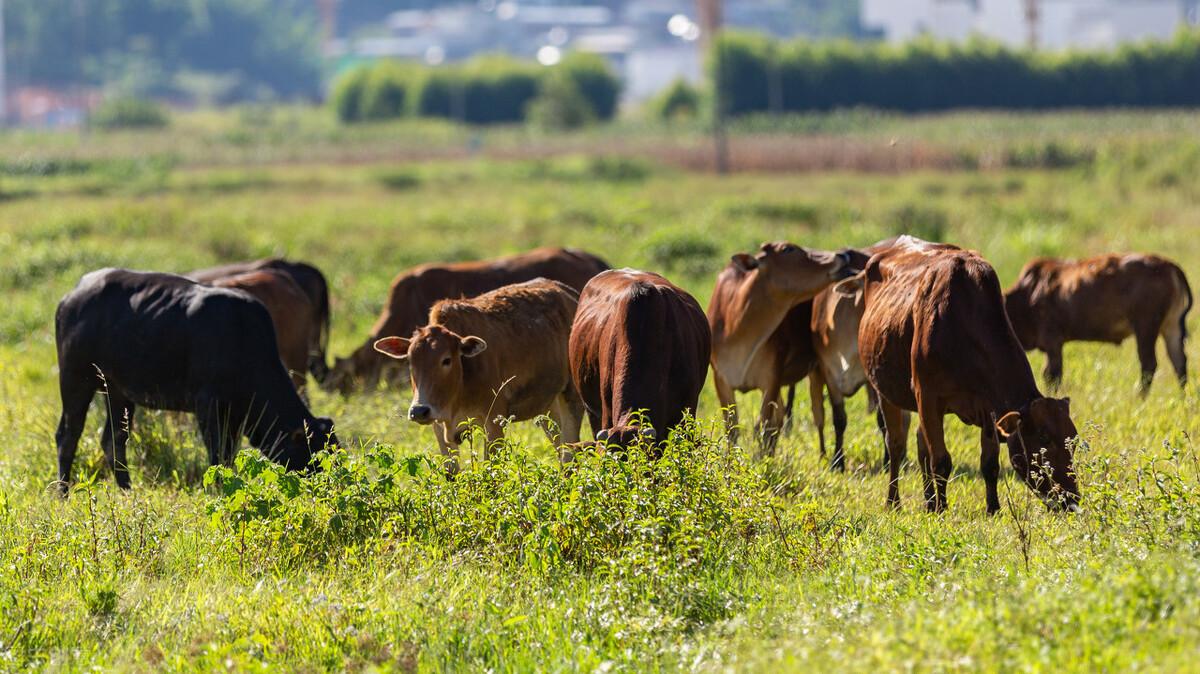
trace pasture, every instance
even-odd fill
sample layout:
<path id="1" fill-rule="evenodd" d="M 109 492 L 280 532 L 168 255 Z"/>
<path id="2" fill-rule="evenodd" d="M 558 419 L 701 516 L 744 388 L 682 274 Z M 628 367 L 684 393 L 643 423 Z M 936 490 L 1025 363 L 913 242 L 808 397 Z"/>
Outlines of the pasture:
<path id="1" fill-rule="evenodd" d="M 1135 250 L 1169 255 L 1200 283 L 1200 150 L 1194 113 L 812 117 L 742 128 L 733 140 L 748 171 L 725 177 L 687 170 L 700 132 L 620 128 L 580 138 L 532 138 L 504 130 L 474 141 L 458 129 L 396 126 L 336 132 L 298 112 L 281 118 L 185 119 L 169 131 L 80 137 L 38 134 L 0 137 L 0 453 L 0 668 L 163 670 L 603 671 L 752 670 L 884 671 L 1189 669 L 1200 641 L 1200 470 L 1196 385 L 1181 394 L 1163 359 L 1149 397 L 1138 399 L 1135 347 L 1068 344 L 1064 388 L 1082 437 L 1075 457 L 1085 510 L 1077 516 L 1049 513 L 1002 462 L 1001 515 L 985 516 L 977 431 L 946 422 L 955 467 L 946 515 L 926 514 L 916 464 L 904 470 L 901 511 L 886 509 L 882 445 L 861 393 L 848 402 L 847 474 L 833 474 L 817 452 L 805 383 L 798 388 L 794 424 L 770 461 L 717 441 L 719 412 L 709 379 L 693 440 L 675 438 L 660 463 L 586 456 L 567 474 L 533 423 L 515 424 L 506 447 L 487 464 L 464 445 L 464 472 L 452 483 L 433 470 L 434 438 L 402 417 L 410 392 L 387 390 L 345 397 L 309 388 L 313 412 L 334 418 L 346 451 L 323 457 L 325 471 L 309 479 L 283 473 L 251 451 L 206 479 L 205 453 L 190 418 L 139 411 L 129 449 L 133 490 L 119 494 L 102 462 L 98 397 L 75 465 L 82 482 L 65 502 L 55 496 L 53 431 L 59 415 L 53 332 L 54 305 L 86 271 L 109 265 L 174 272 L 279 253 L 314 263 L 328 275 L 333 295 L 332 355 L 345 355 L 365 338 L 396 272 L 423 261 L 476 259 L 559 243 L 594 251 L 613 265 L 660 271 L 706 303 L 717 273 L 731 254 L 779 239 L 820 248 L 865 245 L 901 231 L 978 249 L 1008 285 L 1029 257 Z M 739 396 L 744 424 L 757 412 L 757 394 Z M 785 138 L 792 165 L 769 148 Z M 1200 339 L 1188 344 L 1195 378 Z M 1043 357 L 1029 354 L 1039 380 Z"/>

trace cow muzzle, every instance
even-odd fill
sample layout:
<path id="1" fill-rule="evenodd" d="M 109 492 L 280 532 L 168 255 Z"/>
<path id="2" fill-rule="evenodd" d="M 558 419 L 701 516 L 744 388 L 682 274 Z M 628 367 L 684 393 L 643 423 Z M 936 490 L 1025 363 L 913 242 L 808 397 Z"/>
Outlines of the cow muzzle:
<path id="1" fill-rule="evenodd" d="M 426 405 L 412 404 L 409 409 L 408 414 L 409 420 L 421 424 L 430 424 L 433 420 L 432 409 Z"/>

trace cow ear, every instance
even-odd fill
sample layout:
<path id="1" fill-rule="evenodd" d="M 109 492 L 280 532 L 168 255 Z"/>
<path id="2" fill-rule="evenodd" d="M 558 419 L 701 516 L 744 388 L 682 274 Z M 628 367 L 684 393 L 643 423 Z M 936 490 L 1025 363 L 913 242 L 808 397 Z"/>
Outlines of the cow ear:
<path id="1" fill-rule="evenodd" d="M 745 253 L 737 253 L 731 257 L 731 261 L 736 267 L 745 272 L 748 272 L 759 267 L 759 262 L 755 257 Z"/>
<path id="2" fill-rule="evenodd" d="M 487 345 L 486 341 L 479 337 L 475 336 L 462 337 L 460 341 L 461 356 L 465 358 L 472 358 L 482 353 L 487 349 Z"/>
<path id="3" fill-rule="evenodd" d="M 647 442 L 652 442 L 656 440 L 656 432 L 654 428 L 650 427 L 639 427 L 639 433 L 643 440 Z"/>
<path id="4" fill-rule="evenodd" d="M 610 437 L 610 433 L 609 429 L 602 429 L 595 433 L 595 441 L 602 443 L 606 443 Z"/>
<path id="5" fill-rule="evenodd" d="M 382 338 L 376 341 L 374 345 L 375 350 L 394 359 L 403 360 L 407 358 L 408 351 L 410 343 L 409 339 L 394 336 Z"/>
<path id="6" fill-rule="evenodd" d="M 1007 438 L 1017 433 L 1020 427 L 1021 421 L 1021 416 L 1019 412 L 1013 411 L 1001 417 L 996 423 L 996 428 L 1003 438 Z"/>
<path id="7" fill-rule="evenodd" d="M 861 272 L 853 276 L 845 279 L 834 285 L 833 289 L 834 293 L 840 296 L 854 298 L 862 291 L 864 284 L 865 272 Z"/>

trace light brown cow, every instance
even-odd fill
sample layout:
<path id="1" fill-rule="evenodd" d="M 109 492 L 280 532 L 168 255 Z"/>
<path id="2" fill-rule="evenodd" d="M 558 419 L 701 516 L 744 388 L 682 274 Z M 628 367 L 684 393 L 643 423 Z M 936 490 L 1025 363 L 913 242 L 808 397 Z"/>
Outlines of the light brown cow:
<path id="1" fill-rule="evenodd" d="M 1005 293 L 1006 309 L 1018 338 L 1026 350 L 1039 349 L 1048 355 L 1044 376 L 1051 387 L 1058 388 L 1063 374 L 1062 347 L 1067 341 L 1095 341 L 1119 344 L 1131 335 L 1135 337 L 1141 368 L 1140 393 L 1146 395 L 1157 367 L 1155 344 L 1160 334 L 1181 386 L 1186 385 L 1185 321 L 1192 304 L 1190 287 L 1182 269 L 1172 262 L 1154 255 L 1128 254 L 1124 255 L 1103 255 L 1083 260 L 1035 259 L 1025 266 L 1016 283 Z"/>
<path id="2" fill-rule="evenodd" d="M 853 273 L 849 254 L 808 250 L 786 242 L 764 243 L 755 255 L 737 254 L 719 275 L 708 309 L 708 317 L 713 339 L 711 362 L 717 394 L 722 408 L 726 410 L 726 428 L 731 438 L 736 438 L 737 418 L 735 392 L 763 390 L 762 406 L 755 429 L 764 451 L 772 451 L 783 422 L 784 410 L 780 402 L 784 368 L 781 356 L 787 352 L 768 345 L 789 312 L 832 283 Z"/>
<path id="3" fill-rule="evenodd" d="M 592 279 L 583 290 L 570 339 L 570 364 L 574 383 L 586 407 L 596 440 L 623 448 L 640 438 L 665 440 L 669 431 L 679 425 L 688 413 L 694 415 L 705 378 L 711 345 L 709 329 L 703 310 L 692 296 L 658 274 L 628 269 L 606 271 Z M 640 415 L 651 427 L 641 427 L 634 415 Z"/>
<path id="4" fill-rule="evenodd" d="M 566 284 L 544 278 L 506 286 L 471 299 L 439 301 L 431 310 L 428 323 L 409 338 L 391 336 L 378 340 L 373 347 L 393 359 L 409 361 L 413 396 L 407 417 L 418 424 L 432 424 L 450 474 L 458 472 L 456 455 L 468 422 L 482 425 L 489 446 L 504 435 L 500 419 L 527 420 L 548 413 L 557 429 L 544 428 L 558 446 L 578 442 L 583 409 L 569 374 L 567 350 L 569 337 L 579 295 Z"/>
<path id="5" fill-rule="evenodd" d="M 1073 468 L 1071 442 L 1077 435 L 1066 399 L 1047 398 L 1038 390 L 1031 368 L 1007 318 L 998 279 L 992 267 L 976 253 L 902 236 L 895 246 L 872 257 L 863 273 L 836 286 L 842 294 L 864 293 L 865 307 L 859 330 L 859 350 L 868 381 L 879 392 L 891 461 L 887 503 L 899 506 L 898 480 L 903 448 L 901 441 L 902 410 L 916 411 L 925 446 L 919 457 L 924 478 L 926 502 L 930 512 L 946 509 L 946 484 L 953 466 L 943 435 L 943 415 L 953 413 L 965 422 L 981 428 L 981 469 L 986 485 L 987 512 L 998 512 L 999 435 L 1006 438 L 1015 473 L 1050 504 L 1075 509 L 1080 493 Z"/>
<path id="6" fill-rule="evenodd" d="M 832 287 L 821 291 L 812 301 L 810 333 L 813 347 L 815 365 L 808 377 L 813 421 L 817 431 L 821 457 L 826 455 L 824 393 L 828 390 L 835 434 L 835 444 L 830 468 L 844 470 L 844 436 L 847 424 L 844 401 L 865 385 L 867 380 L 860 361 L 858 347 L 858 330 L 863 311 L 862 295 L 845 296 L 835 292 Z M 895 238 L 890 238 L 861 250 L 849 250 L 853 267 L 862 269 L 870 256 L 895 244 Z M 871 388 L 867 387 L 869 410 L 876 410 L 876 397 Z M 882 416 L 876 413 L 876 421 L 882 435 L 883 427 Z M 885 448 L 884 465 L 888 464 L 889 459 Z"/>
<path id="7" fill-rule="evenodd" d="M 560 281 L 578 292 L 596 274 L 609 268 L 599 257 L 576 249 L 556 248 L 540 248 L 522 254 L 488 260 L 456 263 L 439 263 L 422 265 L 401 273 L 393 281 L 383 310 L 365 342 L 348 358 L 337 358 L 329 376 L 322 384 L 325 389 L 348 393 L 360 387 L 374 389 L 383 375 L 396 382 L 403 376 L 403 364 L 385 357 L 376 351 L 373 345 L 380 338 L 391 335 L 409 335 L 426 323 L 433 305 L 440 300 L 468 298 L 511 284 L 542 278 Z"/>
<path id="8" fill-rule="evenodd" d="M 245 291 L 264 305 L 271 317 L 280 356 L 298 391 L 303 392 L 306 382 L 306 372 L 309 366 L 311 345 L 319 343 L 321 324 L 317 317 L 317 313 L 307 294 L 287 273 L 273 269 L 264 269 L 217 279 L 209 285 L 216 287 L 234 288 Z"/>

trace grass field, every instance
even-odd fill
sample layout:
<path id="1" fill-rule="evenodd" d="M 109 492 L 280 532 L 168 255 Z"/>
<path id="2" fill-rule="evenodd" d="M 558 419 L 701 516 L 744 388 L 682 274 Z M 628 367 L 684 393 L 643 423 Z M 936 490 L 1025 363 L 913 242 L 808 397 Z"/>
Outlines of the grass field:
<path id="1" fill-rule="evenodd" d="M 296 112 L 298 122 L 190 118 L 163 133 L 109 136 L 0 135 L 0 428 L 0 668 L 68 670 L 381 669 L 387 671 L 905 670 L 1178 671 L 1192 669 L 1200 642 L 1200 496 L 1196 389 L 1181 392 L 1163 367 L 1147 400 L 1137 398 L 1134 346 L 1068 345 L 1064 389 L 1083 437 L 1076 457 L 1085 511 L 1077 516 L 1049 513 L 1003 466 L 1000 516 L 985 517 L 975 431 L 948 421 L 948 439 L 956 464 L 947 515 L 925 514 L 915 465 L 904 470 L 901 512 L 885 509 L 880 442 L 861 395 L 849 404 L 848 473 L 832 475 L 817 452 L 805 394 L 798 395 L 797 420 L 773 461 L 759 461 L 715 441 L 716 401 L 710 384 L 701 401 L 696 441 L 677 439 L 657 466 L 587 456 L 568 475 L 560 472 L 545 438 L 529 423 L 510 428 L 511 444 L 487 465 L 465 446 L 465 472 L 452 484 L 430 469 L 432 436 L 398 417 L 409 393 L 383 390 L 349 398 L 313 391 L 313 411 L 335 418 L 347 451 L 324 458 L 326 471 L 308 480 L 282 474 L 248 451 L 212 485 L 190 419 L 140 411 L 130 447 L 134 489 L 119 494 L 105 472 L 99 442 L 102 399 L 94 404 L 76 468 L 86 478 L 66 502 L 55 497 L 53 432 L 59 412 L 52 327 L 54 306 L 84 272 L 107 265 L 176 271 L 276 253 L 309 260 L 327 272 L 334 295 L 333 354 L 343 355 L 365 338 L 396 272 L 421 261 L 471 259 L 556 243 L 594 250 L 612 263 L 661 271 L 706 302 L 717 272 L 731 254 L 777 238 L 819 248 L 866 244 L 901 231 L 973 247 L 993 262 L 1006 285 L 1033 255 L 1136 250 L 1167 254 L 1193 274 L 1200 266 L 1200 139 L 1195 113 L 808 118 L 747 127 L 734 142 L 787 137 L 796 151 L 853 145 L 872 157 L 904 144 L 958 160 L 918 170 L 696 173 L 648 150 L 599 159 L 580 154 L 606 147 L 619 130 L 535 142 L 512 130 L 486 137 L 483 147 L 510 146 L 514 152 L 457 159 L 460 149 L 419 163 L 388 160 L 421 155 L 424 131 L 377 128 L 338 133 Z M 440 129 L 442 147 L 469 142 L 461 130 Z M 743 421 L 756 410 L 756 395 L 741 397 Z M 659 134 L 630 129 L 625 147 Z"/>

